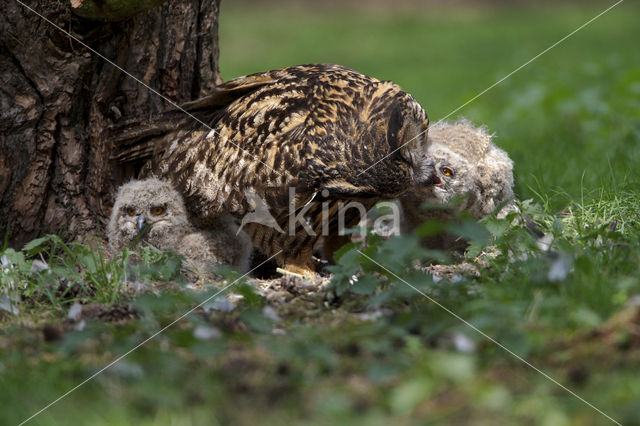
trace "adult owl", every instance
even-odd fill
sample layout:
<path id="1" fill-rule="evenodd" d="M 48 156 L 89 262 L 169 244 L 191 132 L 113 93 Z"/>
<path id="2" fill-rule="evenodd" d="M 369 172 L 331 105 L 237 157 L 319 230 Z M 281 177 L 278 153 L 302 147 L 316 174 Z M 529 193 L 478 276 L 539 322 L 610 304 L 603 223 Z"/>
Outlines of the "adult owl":
<path id="1" fill-rule="evenodd" d="M 118 189 L 107 230 L 107 236 L 110 249 L 115 252 L 138 241 L 144 241 L 162 249 L 170 248 L 185 257 L 187 264 L 201 271 L 205 271 L 215 264 L 222 263 L 234 266 L 243 272 L 248 269 L 251 246 L 248 236 L 242 232 L 238 232 L 238 227 L 230 215 L 222 215 L 212 222 L 206 231 L 196 230 L 189 221 L 182 197 L 168 182 L 153 178 L 141 180 L 133 180 Z"/>
<path id="2" fill-rule="evenodd" d="M 404 214 L 400 225 L 403 233 L 409 232 L 428 220 L 446 220 L 456 217 L 451 210 L 454 200 L 458 209 L 468 211 L 475 219 L 480 219 L 490 214 L 513 199 L 513 163 L 505 151 L 492 144 L 492 136 L 485 127 L 478 127 L 464 119 L 454 122 L 440 122 L 430 127 L 427 154 L 435 161 L 435 170 L 434 185 L 411 189 L 399 198 Z M 440 248 L 451 243 L 444 241 L 431 241 L 431 245 Z M 446 240 L 445 235 L 439 238 Z"/>
<path id="3" fill-rule="evenodd" d="M 317 64 L 290 67 L 237 78 L 218 86 L 210 96 L 184 105 L 186 109 L 211 125 L 212 131 L 201 129 L 186 132 L 157 146 L 145 172 L 168 178 L 184 197 L 187 209 L 202 228 L 225 212 L 241 218 L 248 214 L 258 217 L 270 217 L 267 221 L 243 221 L 244 229 L 251 237 L 255 246 L 267 256 L 274 255 L 281 266 L 293 272 L 308 273 L 314 271 L 312 252 L 314 244 L 321 234 L 337 235 L 340 220 L 347 226 L 357 223 L 361 211 L 352 208 L 339 214 L 340 208 L 355 200 L 366 210 L 382 199 L 395 199 L 411 188 L 430 185 L 434 167 L 425 154 L 428 122 L 426 113 L 416 100 L 392 82 L 379 80 L 338 65 Z M 328 237 L 327 247 L 344 239 Z M 268 215 L 255 210 L 263 205 L 268 206 Z"/>

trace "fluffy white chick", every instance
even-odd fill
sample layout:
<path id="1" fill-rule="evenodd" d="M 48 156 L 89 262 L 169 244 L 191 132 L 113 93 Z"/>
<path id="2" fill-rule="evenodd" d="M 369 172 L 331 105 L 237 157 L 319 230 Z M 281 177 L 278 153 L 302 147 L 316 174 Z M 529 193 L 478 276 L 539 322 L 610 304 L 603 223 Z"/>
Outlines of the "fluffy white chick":
<path id="1" fill-rule="evenodd" d="M 401 221 L 401 229 L 403 233 L 408 233 L 427 220 L 448 220 L 455 216 L 452 211 L 453 207 L 469 212 L 475 219 L 480 219 L 494 212 L 499 206 L 508 205 L 514 200 L 513 185 L 513 163 L 507 153 L 492 143 L 492 136 L 485 127 L 478 127 L 463 119 L 455 122 L 444 122 L 438 123 L 429 128 L 427 155 L 434 159 L 436 172 L 434 185 L 415 188 L 407 192 L 400 198 L 403 214 Z M 432 240 L 430 245 L 440 248 L 452 244 L 445 239 L 440 241 Z M 429 207 L 423 208 L 426 203 Z"/>
<path id="2" fill-rule="evenodd" d="M 231 265 L 242 271 L 248 270 L 251 245 L 248 236 L 243 232 L 238 232 L 238 227 L 231 216 L 224 215 L 211 222 L 205 230 L 196 230 L 189 221 L 182 196 L 167 182 L 156 178 L 148 178 L 143 180 L 133 180 L 121 186 L 118 190 L 107 230 L 107 236 L 110 249 L 116 252 L 138 240 L 147 242 L 161 249 L 169 248 L 185 256 L 188 265 L 203 271 L 218 263 Z"/>

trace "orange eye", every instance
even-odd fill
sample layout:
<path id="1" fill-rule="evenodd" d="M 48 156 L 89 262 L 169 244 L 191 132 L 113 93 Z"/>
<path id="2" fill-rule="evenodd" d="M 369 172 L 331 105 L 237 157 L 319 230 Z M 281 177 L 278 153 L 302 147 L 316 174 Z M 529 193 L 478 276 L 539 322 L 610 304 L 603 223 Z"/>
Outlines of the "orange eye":
<path id="1" fill-rule="evenodd" d="M 154 215 L 160 215 L 164 212 L 164 208 L 161 206 L 154 206 L 153 208 L 152 206 L 151 213 Z"/>
<path id="2" fill-rule="evenodd" d="M 136 210 L 133 208 L 130 207 L 126 209 L 127 214 L 130 216 L 134 216 L 136 214 Z"/>
<path id="3" fill-rule="evenodd" d="M 453 172 L 450 168 L 446 167 L 442 167 L 441 170 L 442 174 L 445 176 L 449 177 L 453 176 L 454 173 Z"/>

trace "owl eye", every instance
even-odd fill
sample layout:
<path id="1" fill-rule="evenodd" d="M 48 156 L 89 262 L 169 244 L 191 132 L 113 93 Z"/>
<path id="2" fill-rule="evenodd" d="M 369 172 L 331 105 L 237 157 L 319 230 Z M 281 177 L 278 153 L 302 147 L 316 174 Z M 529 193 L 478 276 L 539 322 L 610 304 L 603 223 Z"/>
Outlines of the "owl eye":
<path id="1" fill-rule="evenodd" d="M 151 208 L 151 212 L 152 214 L 157 216 L 162 214 L 164 211 L 164 207 L 160 206 L 155 206 Z"/>
<path id="2" fill-rule="evenodd" d="M 443 167 L 442 166 L 441 171 L 443 175 L 448 177 L 452 177 L 454 174 L 453 170 L 447 167 Z"/>
<path id="3" fill-rule="evenodd" d="M 134 216 L 136 214 L 136 210 L 134 208 L 130 207 L 129 207 L 127 208 L 126 209 L 126 213 L 130 216 Z"/>

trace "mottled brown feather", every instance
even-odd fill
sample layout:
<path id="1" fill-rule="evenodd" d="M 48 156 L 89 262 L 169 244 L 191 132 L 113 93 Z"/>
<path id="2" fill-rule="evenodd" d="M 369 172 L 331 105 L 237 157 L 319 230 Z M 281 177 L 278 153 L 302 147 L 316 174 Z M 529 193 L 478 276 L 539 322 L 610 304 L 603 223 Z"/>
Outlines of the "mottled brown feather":
<path id="1" fill-rule="evenodd" d="M 168 178 L 183 195 L 189 212 L 202 223 L 228 212 L 240 218 L 254 208 L 246 197 L 246 191 L 252 191 L 266 201 L 278 223 L 288 224 L 289 188 L 296 189 L 295 207 L 302 207 L 325 189 L 333 200 L 365 200 L 367 207 L 382 199 L 396 198 L 413 186 L 428 184 L 434 170 L 425 156 L 428 119 L 422 107 L 409 95 L 392 82 L 378 80 L 341 66 L 320 64 L 290 67 L 237 78 L 221 85 L 208 97 L 185 105 L 208 119 L 214 131 L 197 130 L 169 142 L 155 153 L 150 173 Z M 297 264 L 303 269 L 310 267 L 310 249 L 318 236 L 300 235 L 273 235 L 274 230 L 252 223 L 247 229 L 260 249 L 268 255 L 284 249 L 280 262 L 286 264 Z M 301 260 L 292 254 L 292 248 L 309 255 L 309 259 Z"/>

